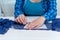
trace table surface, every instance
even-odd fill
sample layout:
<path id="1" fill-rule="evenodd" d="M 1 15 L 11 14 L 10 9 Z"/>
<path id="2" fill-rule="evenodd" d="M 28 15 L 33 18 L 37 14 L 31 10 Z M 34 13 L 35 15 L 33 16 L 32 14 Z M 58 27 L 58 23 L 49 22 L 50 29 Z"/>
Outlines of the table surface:
<path id="1" fill-rule="evenodd" d="M 48 30 L 49 31 L 43 30 L 17 30 L 12 28 L 4 35 L 0 35 L 0 40 L 60 40 L 60 32 Z M 27 22 L 30 22 L 39 17 L 27 17 Z M 14 17 L 0 17 L 1 18 L 5 18 L 9 19 L 14 20 Z M 60 18 L 59 16 L 58 18 Z"/>

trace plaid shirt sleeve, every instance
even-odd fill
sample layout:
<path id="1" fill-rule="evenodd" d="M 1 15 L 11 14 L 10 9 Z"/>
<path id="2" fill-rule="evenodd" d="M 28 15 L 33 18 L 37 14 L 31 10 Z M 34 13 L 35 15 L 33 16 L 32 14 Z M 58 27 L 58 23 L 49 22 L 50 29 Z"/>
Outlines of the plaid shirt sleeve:
<path id="1" fill-rule="evenodd" d="M 57 10 L 56 5 L 57 5 L 56 0 L 48 0 L 47 6 L 48 4 L 47 8 L 48 6 L 48 11 L 45 12 L 45 15 L 42 15 L 47 19 L 45 20 L 50 20 L 55 19 L 57 14 Z"/>
<path id="2" fill-rule="evenodd" d="M 16 0 L 15 9 L 14 15 L 16 19 L 20 14 L 24 14 L 23 10 L 22 12 L 23 2 L 25 1 L 21 0 Z"/>

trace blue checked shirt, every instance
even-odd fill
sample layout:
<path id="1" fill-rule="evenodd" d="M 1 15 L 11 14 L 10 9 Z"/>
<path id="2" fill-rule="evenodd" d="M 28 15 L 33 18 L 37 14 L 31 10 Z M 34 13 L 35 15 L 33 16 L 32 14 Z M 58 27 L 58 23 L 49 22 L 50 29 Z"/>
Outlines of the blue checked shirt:
<path id="1" fill-rule="evenodd" d="M 41 16 L 43 16 L 47 19 L 45 20 L 52 20 L 56 18 L 57 12 L 57 8 L 56 4 L 57 6 L 56 0 L 43 0 L 43 7 L 45 11 L 44 10 L 44 15 Z M 23 9 L 22 11 L 23 8 L 24 0 L 16 0 L 15 9 L 15 13 L 14 11 L 15 18 L 19 16 L 20 14 L 24 14 Z"/>

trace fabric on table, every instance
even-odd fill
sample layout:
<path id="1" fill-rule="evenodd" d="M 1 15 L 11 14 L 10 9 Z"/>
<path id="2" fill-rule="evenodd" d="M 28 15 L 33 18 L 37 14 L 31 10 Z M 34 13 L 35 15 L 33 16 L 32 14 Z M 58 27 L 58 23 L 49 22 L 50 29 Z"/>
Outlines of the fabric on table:
<path id="1" fill-rule="evenodd" d="M 12 26 L 16 29 L 23 29 L 24 27 L 24 25 L 22 24 L 17 23 L 14 21 L 7 19 L 2 19 L 1 17 L 0 22 L 0 34 L 4 34 L 10 29 L 8 28 L 12 28 Z"/>
<path id="2" fill-rule="evenodd" d="M 60 18 L 56 19 L 54 19 L 52 23 L 52 27 L 53 25 L 52 30 L 60 31 Z"/>
<path id="3" fill-rule="evenodd" d="M 12 25 L 14 29 L 17 29 L 22 30 L 20 29 L 25 30 L 26 30 L 28 29 L 24 28 L 26 24 L 25 25 L 18 23 L 17 23 L 14 21 L 7 19 L 5 19 L 1 18 L 0 21 L 0 34 L 4 34 L 10 29 L 8 28 L 12 28 Z M 56 18 L 58 19 L 55 19 L 51 22 L 53 23 L 50 23 L 46 22 L 45 24 L 47 28 L 45 28 L 33 29 L 31 30 L 51 30 L 56 31 L 60 31 L 60 18 Z M 28 23 L 27 22 L 27 24 L 28 24 Z"/>
<path id="4" fill-rule="evenodd" d="M 11 26 L 10 22 L 9 24 L 8 21 L 9 23 L 8 19 L 0 19 L 0 34 L 4 34 L 8 31 Z"/>

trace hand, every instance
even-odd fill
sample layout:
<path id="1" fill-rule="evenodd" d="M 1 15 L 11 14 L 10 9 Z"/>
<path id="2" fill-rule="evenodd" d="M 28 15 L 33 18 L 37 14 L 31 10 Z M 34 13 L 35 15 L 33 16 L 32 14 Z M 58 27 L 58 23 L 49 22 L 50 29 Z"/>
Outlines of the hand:
<path id="1" fill-rule="evenodd" d="M 26 29 L 31 30 L 33 28 L 34 29 L 38 29 L 41 25 L 42 27 L 42 25 L 45 21 L 46 19 L 42 16 L 33 21 L 29 24 L 28 25 Z"/>
<path id="2" fill-rule="evenodd" d="M 26 24 L 26 19 L 24 15 L 25 14 L 22 14 L 18 16 L 15 20 L 18 24 L 19 23 Z"/>

